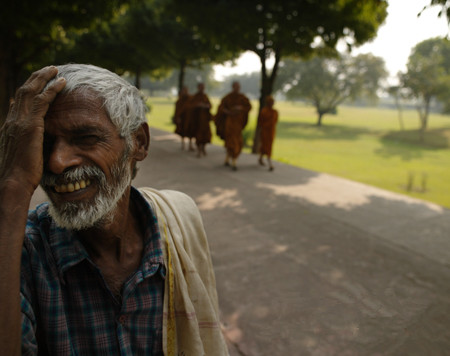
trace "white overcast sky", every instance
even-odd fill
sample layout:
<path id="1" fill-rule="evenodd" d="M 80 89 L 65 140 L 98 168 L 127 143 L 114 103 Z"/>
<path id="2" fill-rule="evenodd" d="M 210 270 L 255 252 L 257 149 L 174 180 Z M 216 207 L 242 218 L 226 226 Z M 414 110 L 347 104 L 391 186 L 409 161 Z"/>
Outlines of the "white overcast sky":
<path id="1" fill-rule="evenodd" d="M 367 43 L 353 51 L 354 54 L 365 53 L 372 53 L 377 56 L 384 58 L 386 63 L 386 67 L 392 77 L 396 76 L 397 72 L 406 70 L 406 64 L 412 48 L 418 43 L 426 39 L 438 36 L 447 36 L 450 32 L 448 24 L 445 17 L 438 18 L 439 7 L 435 7 L 425 10 L 419 18 L 417 15 L 425 5 L 430 4 L 430 0 L 388 0 L 388 15 L 384 24 L 380 27 L 376 38 L 372 42 Z M 253 52 L 245 52 L 237 61 L 235 67 L 230 64 L 215 66 L 215 70 L 216 78 L 220 80 L 226 75 L 235 74 L 241 74 L 260 70 L 259 58 Z"/>

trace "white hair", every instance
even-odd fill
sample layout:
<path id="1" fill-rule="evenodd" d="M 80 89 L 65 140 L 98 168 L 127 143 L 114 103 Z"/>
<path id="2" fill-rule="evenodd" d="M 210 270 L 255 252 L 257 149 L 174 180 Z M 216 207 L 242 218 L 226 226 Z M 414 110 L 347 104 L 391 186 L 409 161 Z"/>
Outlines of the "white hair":
<path id="1" fill-rule="evenodd" d="M 57 66 L 58 70 L 58 74 L 54 80 L 60 77 L 64 77 L 66 81 L 66 86 L 61 93 L 69 93 L 75 90 L 83 92 L 89 90 L 91 90 L 98 94 L 103 101 L 104 107 L 111 121 L 117 128 L 120 135 L 128 140 L 133 132 L 137 130 L 141 124 L 146 122 L 146 114 L 147 108 L 145 104 L 144 99 L 138 89 L 116 74 L 106 69 L 87 64 L 67 64 Z"/>

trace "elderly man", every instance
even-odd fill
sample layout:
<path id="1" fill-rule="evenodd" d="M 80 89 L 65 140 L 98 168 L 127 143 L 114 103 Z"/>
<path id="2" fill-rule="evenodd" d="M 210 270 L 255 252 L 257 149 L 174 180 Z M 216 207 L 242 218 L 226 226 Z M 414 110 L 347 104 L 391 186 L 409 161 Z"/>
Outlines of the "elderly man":
<path id="1" fill-rule="evenodd" d="M 0 349 L 4 355 L 206 355 L 228 355 L 220 328 L 214 276 L 206 238 L 199 213 L 193 201 L 182 193 L 133 188 L 130 183 L 136 172 L 136 164 L 148 155 L 149 131 L 145 116 L 145 106 L 137 90 L 115 74 L 98 67 L 72 64 L 58 67 L 50 66 L 35 72 L 18 91 L 1 132 L 0 171 L 0 284 Z M 40 183 L 51 201 L 28 213 L 31 196 Z"/>

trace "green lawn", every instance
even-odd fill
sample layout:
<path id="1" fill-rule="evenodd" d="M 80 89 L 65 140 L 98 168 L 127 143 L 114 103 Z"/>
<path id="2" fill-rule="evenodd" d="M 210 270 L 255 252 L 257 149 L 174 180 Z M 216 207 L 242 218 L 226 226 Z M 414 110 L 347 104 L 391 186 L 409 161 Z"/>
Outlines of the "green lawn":
<path id="1" fill-rule="evenodd" d="M 399 116 L 396 110 L 372 108 L 339 107 L 337 115 L 324 115 L 322 128 L 315 126 L 316 116 L 314 108 L 301 104 L 294 104 L 286 102 L 280 102 L 275 105 L 280 115 L 273 151 L 273 159 L 286 163 L 321 172 L 328 173 L 433 202 L 450 208 L 450 116 L 431 114 L 429 122 L 429 127 L 424 144 L 420 143 L 417 129 L 419 124 L 417 113 L 412 110 L 402 112 L 404 130 L 400 130 Z M 149 98 L 152 109 L 149 115 L 149 125 L 173 132 L 174 127 L 170 119 L 173 114 L 174 99 L 164 98 Z M 253 101 L 253 107 L 246 133 L 251 140 L 256 122 L 257 103 Z M 214 99 L 212 113 L 216 112 L 218 100 Z M 213 143 L 222 144 L 218 138 L 214 136 Z M 407 190 L 408 184 L 411 189 Z"/>

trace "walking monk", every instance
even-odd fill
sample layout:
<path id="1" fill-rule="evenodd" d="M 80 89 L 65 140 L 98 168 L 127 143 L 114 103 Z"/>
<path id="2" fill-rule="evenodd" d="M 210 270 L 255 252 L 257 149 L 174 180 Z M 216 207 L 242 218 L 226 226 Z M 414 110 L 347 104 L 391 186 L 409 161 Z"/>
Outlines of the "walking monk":
<path id="1" fill-rule="evenodd" d="M 187 111 L 188 103 L 191 97 L 188 92 L 187 86 L 186 88 L 185 86 L 180 90 L 178 99 L 175 104 L 175 111 L 173 120 L 176 126 L 175 133 L 181 136 L 181 146 L 184 150 L 184 138 L 187 137 L 186 131 Z M 191 149 L 192 144 L 190 139 L 189 146 Z"/>
<path id="2" fill-rule="evenodd" d="M 273 108 L 274 100 L 272 96 L 267 96 L 265 99 L 265 105 L 262 109 L 259 115 L 258 120 L 258 125 L 260 128 L 260 154 L 259 161 L 260 165 L 264 165 L 263 156 L 266 154 L 269 166 L 269 171 L 273 171 L 273 166 L 271 160 L 272 145 L 274 140 L 275 134 L 275 130 L 278 119 L 278 111 Z"/>
<path id="3" fill-rule="evenodd" d="M 211 142 L 211 136 L 210 121 L 212 117 L 210 112 L 211 104 L 208 96 L 204 92 L 205 87 L 203 83 L 199 83 L 197 86 L 198 91 L 192 97 L 189 103 L 188 121 L 193 134 L 196 140 L 197 152 L 197 156 L 200 157 L 206 154 L 205 148 L 206 144 Z"/>
<path id="4" fill-rule="evenodd" d="M 219 106 L 215 119 L 218 135 L 220 136 L 221 128 L 223 131 L 223 137 L 225 141 L 226 154 L 225 165 L 229 166 L 231 161 L 231 166 L 233 170 L 237 170 L 236 161 L 243 147 L 243 139 L 242 132 L 246 125 L 248 120 L 248 114 L 251 109 L 251 105 L 249 99 L 244 95 L 240 93 L 240 84 L 236 80 L 232 85 L 232 91 L 223 98 Z"/>

